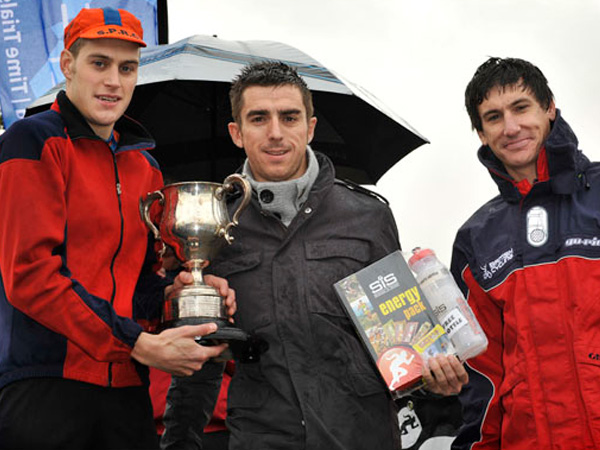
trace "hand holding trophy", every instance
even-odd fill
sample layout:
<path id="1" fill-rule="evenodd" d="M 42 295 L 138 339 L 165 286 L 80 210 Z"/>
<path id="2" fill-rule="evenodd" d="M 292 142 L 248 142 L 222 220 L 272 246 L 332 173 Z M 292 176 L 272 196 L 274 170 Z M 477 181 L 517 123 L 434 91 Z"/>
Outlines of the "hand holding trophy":
<path id="1" fill-rule="evenodd" d="M 232 174 L 227 177 L 222 184 L 205 182 L 184 182 L 167 185 L 161 189 L 150 193 L 140 200 L 140 212 L 143 220 L 153 233 L 156 239 L 162 241 L 164 251 L 167 245 L 172 248 L 177 258 L 193 277 L 193 283 L 172 291 L 165 300 L 162 313 L 161 326 L 165 328 L 214 322 L 218 327 L 218 331 L 202 338 L 208 342 L 245 341 L 248 337 L 247 333 L 231 324 L 228 320 L 223 300 L 215 288 L 204 284 L 202 271 L 217 254 L 223 245 L 232 243 L 233 238 L 229 233 L 230 228 L 237 225 L 239 216 L 250 200 L 251 192 L 250 184 L 242 175 Z M 236 183 L 242 188 L 243 199 L 230 222 L 226 205 L 226 194 L 234 191 Z M 150 207 L 157 199 L 163 208 L 156 226 L 150 218 Z"/>

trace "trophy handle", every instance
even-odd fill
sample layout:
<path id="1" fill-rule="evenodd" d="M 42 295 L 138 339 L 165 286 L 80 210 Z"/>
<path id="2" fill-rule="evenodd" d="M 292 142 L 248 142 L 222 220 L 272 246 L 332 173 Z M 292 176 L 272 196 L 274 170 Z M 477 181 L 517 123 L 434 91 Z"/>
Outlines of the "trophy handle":
<path id="1" fill-rule="evenodd" d="M 140 198 L 139 208 L 142 219 L 148 227 L 153 233 L 156 240 L 161 240 L 161 236 L 158 228 L 154 225 L 150 219 L 149 214 L 149 210 L 151 205 L 154 201 L 159 200 L 160 204 L 164 204 L 165 197 L 163 193 L 159 190 L 152 192 L 148 193 L 145 198 Z"/>
<path id="2" fill-rule="evenodd" d="M 232 220 L 226 225 L 224 229 L 221 229 L 220 233 L 230 245 L 234 238 L 229 234 L 229 230 L 234 226 L 239 224 L 238 220 L 241 213 L 247 206 L 249 204 L 251 197 L 251 186 L 244 175 L 238 174 L 231 174 L 224 180 L 223 185 L 216 193 L 217 199 L 221 200 L 225 192 L 232 192 L 235 184 L 239 184 L 243 192 L 243 197 L 241 202 L 234 214 Z"/>

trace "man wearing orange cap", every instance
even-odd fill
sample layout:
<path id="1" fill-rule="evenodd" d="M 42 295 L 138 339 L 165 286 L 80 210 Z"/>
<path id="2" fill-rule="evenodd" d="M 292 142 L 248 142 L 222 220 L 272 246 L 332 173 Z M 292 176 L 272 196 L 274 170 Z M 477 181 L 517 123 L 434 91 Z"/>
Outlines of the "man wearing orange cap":
<path id="1" fill-rule="evenodd" d="M 83 9 L 64 31 L 65 50 L 61 53 L 60 66 L 66 80 L 66 91 L 60 92 L 50 110 L 16 122 L 0 139 L 0 190 L 4 199 L 0 219 L 0 448 L 158 448 L 147 384 L 147 365 L 181 376 L 198 371 L 206 360 L 221 353 L 225 346 L 203 347 L 196 344 L 193 338 L 217 330 L 214 324 L 174 328 L 155 335 L 145 332 L 135 320 L 156 317 L 164 291 L 173 289 L 152 271 L 155 261 L 152 241 L 138 211 L 139 197 L 162 186 L 163 182 L 157 163 L 148 153 L 155 143 L 140 124 L 124 116 L 136 85 L 140 46 L 145 46 L 141 22 L 126 10 L 104 9 Z M 234 311 L 234 295 L 223 279 L 206 277 L 227 299 L 230 313 Z M 173 287 L 192 282 L 189 272 L 177 276 Z"/>

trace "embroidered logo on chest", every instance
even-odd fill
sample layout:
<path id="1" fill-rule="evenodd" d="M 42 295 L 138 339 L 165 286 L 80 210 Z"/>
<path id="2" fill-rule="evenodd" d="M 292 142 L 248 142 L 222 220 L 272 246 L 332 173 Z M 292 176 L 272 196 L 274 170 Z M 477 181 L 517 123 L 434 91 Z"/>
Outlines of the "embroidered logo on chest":
<path id="1" fill-rule="evenodd" d="M 534 206 L 527 212 L 526 221 L 526 228 L 527 242 L 532 246 L 539 247 L 545 244 L 548 240 L 549 235 L 548 220 L 548 214 L 545 208 L 538 206 Z"/>
<path id="2" fill-rule="evenodd" d="M 495 260 L 481 266 L 480 267 L 483 273 L 483 279 L 487 280 L 492 278 L 494 273 L 501 269 L 506 263 L 512 260 L 514 256 L 514 252 L 513 247 L 502 254 L 497 258 Z"/>

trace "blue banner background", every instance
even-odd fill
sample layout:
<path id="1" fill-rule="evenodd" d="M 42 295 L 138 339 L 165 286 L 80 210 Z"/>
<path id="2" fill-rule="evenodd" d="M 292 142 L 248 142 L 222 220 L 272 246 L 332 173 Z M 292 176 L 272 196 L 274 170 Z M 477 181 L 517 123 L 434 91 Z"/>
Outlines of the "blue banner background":
<path id="1" fill-rule="evenodd" d="M 0 106 L 5 128 L 25 115 L 26 106 L 64 79 L 59 66 L 59 57 L 63 47 L 63 30 L 83 7 L 93 8 L 109 6 L 130 11 L 141 20 L 144 31 L 144 40 L 149 45 L 157 45 L 158 39 L 157 0 L 99 0 L 95 1 L 73 0 L 0 0 Z"/>

